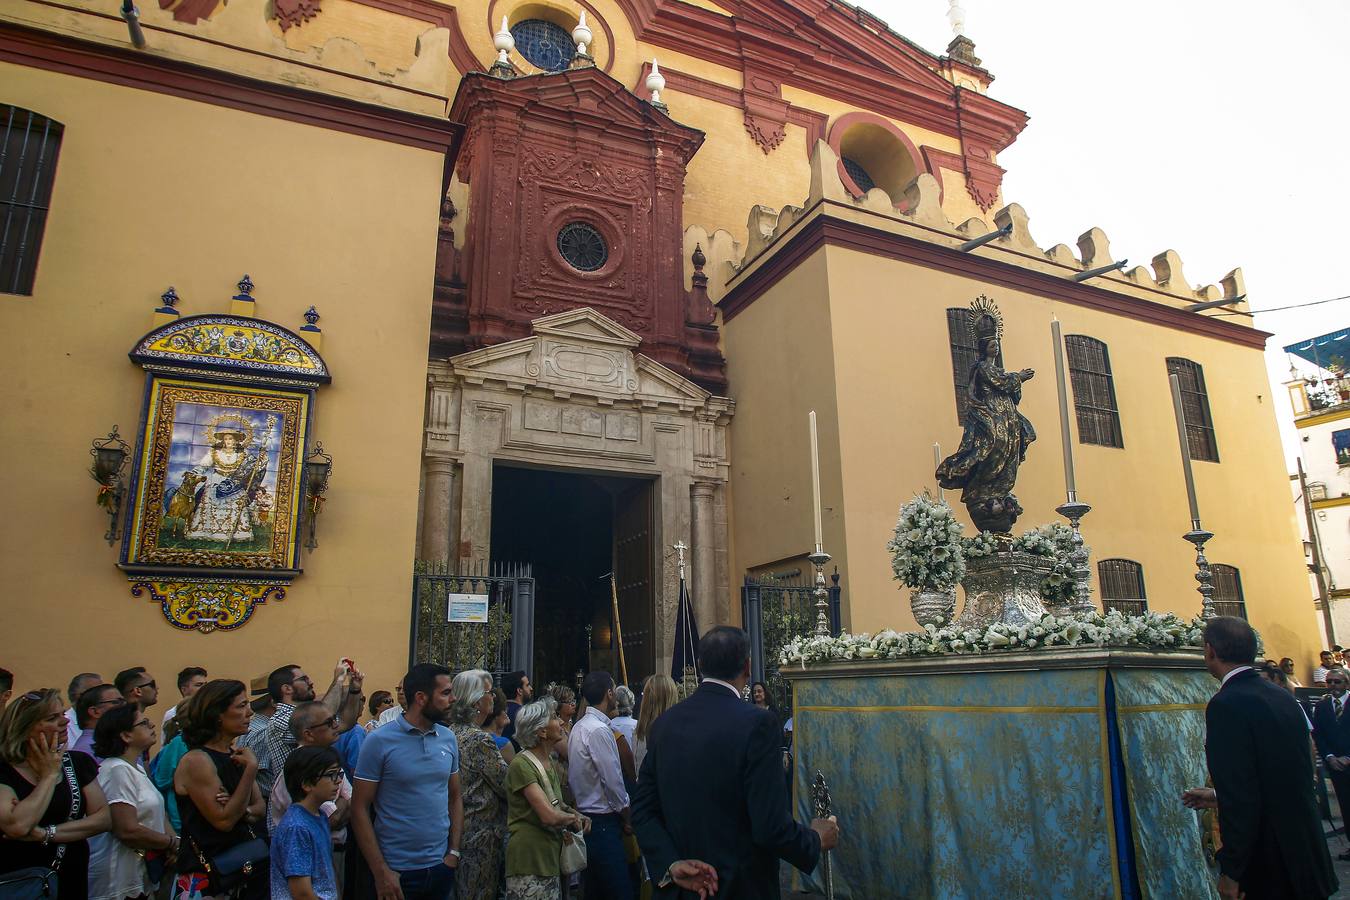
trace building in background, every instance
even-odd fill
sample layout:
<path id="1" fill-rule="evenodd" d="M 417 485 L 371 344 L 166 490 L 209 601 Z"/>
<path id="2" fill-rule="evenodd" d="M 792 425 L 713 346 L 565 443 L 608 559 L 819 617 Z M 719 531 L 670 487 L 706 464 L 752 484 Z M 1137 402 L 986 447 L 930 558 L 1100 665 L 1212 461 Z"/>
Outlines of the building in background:
<path id="1" fill-rule="evenodd" d="M 690 549 L 690 590 L 701 625 L 740 620 L 742 579 L 799 568 L 812 542 L 807 411 L 819 413 L 826 545 L 843 575 L 843 626 L 860 631 L 914 624 L 884 552 L 900 503 L 933 485 L 933 444 L 956 448 L 962 385 L 973 355 L 963 311 L 982 294 L 1003 308 L 1008 363 L 1039 370 L 1021 406 L 1040 431 L 1018 485 L 1028 527 L 1052 521 L 1063 494 L 1049 325 L 1054 314 L 1067 330 L 1081 494 L 1094 508 L 1083 529 L 1095 555 L 1094 588 L 1108 607 L 1199 612 L 1168 376 L 1179 376 L 1221 610 L 1250 617 L 1277 653 L 1309 661 L 1317 645 L 1262 357 L 1266 334 L 1210 312 L 1247 310 L 1240 269 L 1208 286 L 1190 284 L 1174 251 L 1123 272 L 1099 227 L 1049 247 L 1033 238 L 1025 209 L 1003 201 L 998 157 L 1027 125 L 1026 113 L 988 93 L 993 78 L 959 34 L 942 55 L 921 49 L 864 11 L 833 0 L 504 0 L 460 5 L 429 0 L 160 0 L 129 27 L 113 3 L 19 2 L 0 11 L 0 78 L 5 126 L 0 198 L 9 227 L 0 248 L 0 328 L 19 337 L 0 363 L 0 470 L 8 513 L 0 534 L 9 586 L 7 625 L 61 634 L 60 653 L 38 639 L 5 650 L 25 687 L 130 664 L 251 676 L 292 660 L 323 672 L 331 655 L 349 655 L 386 689 L 412 655 L 453 657 L 471 637 L 488 667 L 524 661 L 539 683 L 615 658 L 633 681 L 669 667 L 678 594 L 677 544 Z M 332 383 L 313 388 L 305 459 L 320 441 L 333 460 L 326 494 L 291 471 L 289 486 L 230 508 L 238 442 L 260 447 L 256 415 L 207 409 L 161 428 L 145 387 L 174 368 L 154 352 L 208 358 L 202 377 L 257 388 L 258 335 L 319 351 Z M 108 547 L 108 494 L 85 479 L 90 439 L 116 424 L 131 441 L 131 495 L 113 523 L 184 566 L 140 571 L 141 544 Z M 296 565 L 262 573 L 286 587 L 202 566 L 221 551 L 246 570 L 253 544 L 279 533 L 282 506 L 303 526 L 272 550 Z M 231 316 L 217 346 L 206 328 L 201 352 L 176 328 L 196 316 Z M 177 493 L 187 471 L 220 494 Z M 490 594 L 487 632 L 473 620 L 480 595 Z M 216 530 L 201 530 L 200 509 L 215 510 Z M 296 550 L 316 523 L 318 550 Z"/>
<path id="2" fill-rule="evenodd" d="M 1284 350 L 1303 364 L 1291 364 L 1290 379 L 1286 384 L 1298 438 L 1299 468 L 1291 477 L 1303 511 L 1302 527 L 1314 597 L 1321 620 L 1326 646 L 1345 643 L 1350 633 L 1350 551 L 1350 380 L 1346 367 L 1350 357 L 1350 329 L 1343 329 L 1286 346 Z"/>

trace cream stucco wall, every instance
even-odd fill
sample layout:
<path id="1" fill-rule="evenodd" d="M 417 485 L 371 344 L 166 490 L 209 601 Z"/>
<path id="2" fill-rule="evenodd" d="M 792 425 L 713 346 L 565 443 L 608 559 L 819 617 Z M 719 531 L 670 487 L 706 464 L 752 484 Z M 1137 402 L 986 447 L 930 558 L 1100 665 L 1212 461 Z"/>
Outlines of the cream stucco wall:
<path id="1" fill-rule="evenodd" d="M 1292 507 L 1288 500 L 1271 392 L 1259 350 L 1071 305 L 852 249 L 824 247 L 724 326 L 732 377 L 741 407 L 733 429 L 738 563 L 752 567 L 807 543 L 811 531 L 805 435 L 794 428 L 806 416 L 785 370 L 814 353 L 820 378 L 807 391 L 834 391 L 838 445 L 822 431 L 823 505 L 845 508 L 848 516 L 826 525 L 827 550 L 848 561 L 844 579 L 846 621 L 856 631 L 914 627 L 906 592 L 897 588 L 885 549 L 900 504 L 925 488 L 935 491 L 932 443 L 952 453 L 962 434 L 955 413 L 945 312 L 985 292 L 1005 313 L 1004 359 L 1010 367 L 1037 369 L 1021 406 L 1040 434 L 1021 471 L 1017 492 L 1026 511 L 1017 531 L 1058 520 L 1053 507 L 1063 501 L 1063 475 L 1050 329 L 1051 314 L 1059 316 L 1067 333 L 1083 333 L 1108 343 L 1126 447 L 1118 449 L 1074 443 L 1080 495 L 1095 508 L 1083 525 L 1095 561 L 1112 557 L 1132 558 L 1144 566 L 1150 609 L 1192 616 L 1198 612 L 1192 550 L 1180 537 L 1189 524 L 1165 364 L 1166 356 L 1184 356 L 1204 366 L 1221 463 L 1195 463 L 1202 516 L 1216 536 L 1209 546 L 1209 559 L 1239 567 L 1251 622 L 1262 632 L 1269 652 L 1309 663 L 1319 641 Z M 755 428 L 752 396 L 770 398 L 765 418 L 784 422 L 778 430 Z M 765 466 L 773 481 L 756 495 L 746 489 L 754 466 Z M 948 496 L 971 531 L 958 496 Z M 745 509 L 755 508 L 755 522 L 745 523 Z"/>
<path id="2" fill-rule="evenodd" d="M 441 155 L 161 95 L 10 65 L 0 65 L 0 98 L 54 118 L 66 126 L 34 296 L 0 295 L 0 330 L 13 337 L 0 363 L 0 490 L 6 515 L 0 521 L 0 569 L 6 574 L 0 664 L 16 673 L 18 689 L 64 684 L 74 672 L 91 669 L 109 678 L 120 668 L 145 664 L 157 677 L 169 705 L 176 699 L 172 674 L 188 664 L 204 665 L 214 676 L 254 677 L 287 662 L 299 662 L 324 685 L 337 658 L 349 655 L 368 672 L 370 689 L 389 688 L 406 667 L 420 441 Z M 256 284 L 258 316 L 296 329 L 310 303 L 322 313 L 322 351 L 335 377 L 317 393 L 313 434 L 335 458 L 329 498 L 319 525 L 319 544 L 283 602 L 269 601 L 238 631 L 205 635 L 171 628 L 155 604 L 130 597 L 127 579 L 116 567 L 117 551 L 102 540 L 108 517 L 94 503 L 96 486 L 87 473 L 89 442 L 116 426 L 134 444 L 145 373 L 126 358 L 129 348 L 149 328 L 160 291 L 175 285 L 184 314 L 228 312 L 234 283 L 246 271 Z"/>

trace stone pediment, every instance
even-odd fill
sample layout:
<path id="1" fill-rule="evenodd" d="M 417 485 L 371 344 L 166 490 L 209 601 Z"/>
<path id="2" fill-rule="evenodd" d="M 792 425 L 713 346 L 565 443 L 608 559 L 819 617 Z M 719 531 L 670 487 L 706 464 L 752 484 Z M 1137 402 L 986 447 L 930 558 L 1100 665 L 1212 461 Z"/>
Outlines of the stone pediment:
<path id="1" fill-rule="evenodd" d="M 637 334 L 592 309 L 584 308 L 554 314 L 531 321 L 534 335 L 462 354 L 449 360 L 453 373 L 468 384 L 500 383 L 514 389 L 547 391 L 561 397 L 590 396 L 607 403 L 628 401 L 641 406 L 671 405 L 684 409 L 704 406 L 712 395 L 669 368 L 636 351 L 642 340 Z"/>

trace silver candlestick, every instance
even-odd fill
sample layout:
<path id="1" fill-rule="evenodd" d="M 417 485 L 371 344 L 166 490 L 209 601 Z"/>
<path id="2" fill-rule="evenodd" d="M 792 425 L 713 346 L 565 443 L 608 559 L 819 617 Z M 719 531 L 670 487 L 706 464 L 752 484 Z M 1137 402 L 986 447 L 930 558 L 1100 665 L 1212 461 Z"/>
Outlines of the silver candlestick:
<path id="1" fill-rule="evenodd" d="M 814 816 L 820 819 L 827 819 L 833 814 L 832 807 L 832 798 L 827 784 L 821 772 L 817 771 L 810 790 Z M 821 853 L 820 864 L 824 890 L 827 900 L 834 900 L 834 891 L 832 877 L 831 852 L 827 850 Z"/>
<path id="2" fill-rule="evenodd" d="M 1096 612 L 1091 597 L 1090 570 L 1088 565 L 1089 555 L 1081 534 L 1080 525 L 1081 518 L 1091 511 L 1091 506 L 1078 500 L 1076 491 L 1068 491 L 1066 502 L 1055 508 L 1056 512 L 1068 519 L 1072 532 L 1072 550 L 1069 557 L 1073 565 L 1074 589 L 1074 598 L 1068 610 L 1074 614 L 1084 615 Z"/>
<path id="3" fill-rule="evenodd" d="M 1216 616 L 1213 598 L 1215 590 L 1213 583 L 1213 573 L 1204 552 L 1204 546 L 1215 535 L 1203 528 L 1199 519 L 1193 519 L 1191 531 L 1182 536 L 1196 547 L 1196 573 L 1195 578 L 1199 585 L 1197 589 L 1202 598 L 1202 618 L 1209 619 Z"/>
<path id="4" fill-rule="evenodd" d="M 815 588 L 814 592 L 817 615 L 815 634 L 820 637 L 828 637 L 831 633 L 829 613 L 829 592 L 826 586 L 824 567 L 832 557 L 824 551 L 821 544 L 816 543 L 814 551 L 806 556 L 815 568 Z"/>

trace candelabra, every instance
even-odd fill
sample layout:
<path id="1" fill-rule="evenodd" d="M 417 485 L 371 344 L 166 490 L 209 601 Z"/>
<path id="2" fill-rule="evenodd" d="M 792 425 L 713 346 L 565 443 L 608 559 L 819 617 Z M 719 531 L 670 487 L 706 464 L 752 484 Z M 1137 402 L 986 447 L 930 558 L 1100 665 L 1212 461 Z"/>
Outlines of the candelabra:
<path id="1" fill-rule="evenodd" d="M 815 568 L 815 587 L 814 592 L 817 617 L 815 628 L 815 635 L 827 638 L 831 633 L 829 610 L 829 592 L 826 586 L 826 579 L 823 566 L 831 560 L 831 555 L 824 551 L 821 544 L 816 543 L 814 551 L 806 556 Z"/>
<path id="2" fill-rule="evenodd" d="M 1182 536 L 1196 548 L 1196 573 L 1195 578 L 1199 585 L 1197 589 L 1202 598 L 1201 614 L 1203 619 L 1213 618 L 1216 614 L 1213 598 L 1214 590 L 1212 570 L 1204 552 L 1204 546 L 1215 535 L 1203 528 L 1199 519 L 1193 519 L 1191 531 Z"/>
<path id="3" fill-rule="evenodd" d="M 1068 491 L 1066 502 L 1055 508 L 1056 512 L 1068 519 L 1072 532 L 1072 550 L 1069 557 L 1073 567 L 1074 589 L 1074 598 L 1068 610 L 1072 613 L 1081 615 L 1088 614 L 1096 611 L 1091 598 L 1090 569 L 1088 565 L 1089 554 L 1080 531 L 1080 520 L 1091 510 L 1091 506 L 1078 500 L 1076 491 Z"/>

